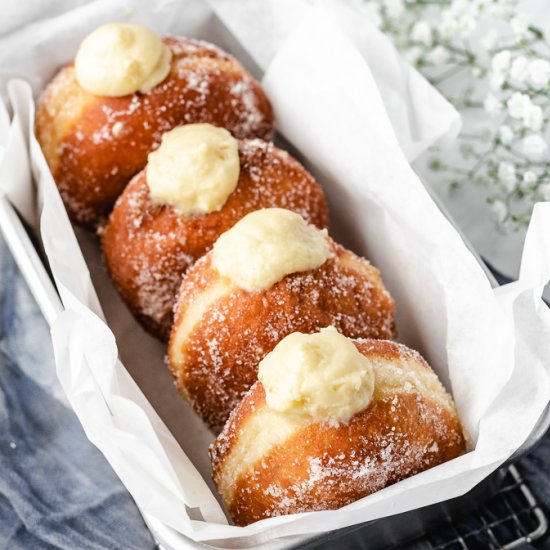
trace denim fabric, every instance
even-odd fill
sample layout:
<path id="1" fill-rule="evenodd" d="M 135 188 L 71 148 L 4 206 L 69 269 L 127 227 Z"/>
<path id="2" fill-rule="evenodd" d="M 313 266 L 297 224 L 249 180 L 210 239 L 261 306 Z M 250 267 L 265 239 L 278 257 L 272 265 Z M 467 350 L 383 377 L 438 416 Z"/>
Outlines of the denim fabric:
<path id="1" fill-rule="evenodd" d="M 0 547 L 12 550 L 53 548 L 66 549 L 150 549 L 155 545 L 132 499 L 103 456 L 87 439 L 75 415 L 65 404 L 61 389 L 55 377 L 52 351 L 48 329 L 25 283 L 0 237 Z"/>

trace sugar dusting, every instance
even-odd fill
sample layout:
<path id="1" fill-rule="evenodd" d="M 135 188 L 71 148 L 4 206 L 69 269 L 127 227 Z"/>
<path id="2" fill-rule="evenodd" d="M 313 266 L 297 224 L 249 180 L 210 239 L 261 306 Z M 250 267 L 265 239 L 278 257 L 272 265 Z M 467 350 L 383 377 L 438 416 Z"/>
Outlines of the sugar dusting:
<path id="1" fill-rule="evenodd" d="M 406 348 L 398 349 L 398 357 L 388 362 L 383 351 L 374 341 L 371 347 L 361 351 L 376 359 L 375 368 L 378 390 L 373 404 L 349 422 L 337 425 L 315 424 L 296 430 L 284 440 L 265 448 L 260 459 L 250 463 L 239 446 L 247 432 L 250 420 L 260 409 L 251 408 L 242 419 L 242 412 L 247 410 L 251 396 L 247 395 L 211 448 L 215 479 L 236 522 L 240 524 L 263 518 L 308 511 L 338 508 L 405 478 L 432 467 L 465 451 L 465 442 L 454 406 L 436 376 L 423 360 L 417 361 L 417 352 L 405 353 Z M 408 392 L 394 383 L 396 372 L 385 372 L 390 365 L 407 378 L 410 372 L 423 381 L 415 387 L 411 384 Z M 238 465 L 233 464 L 234 453 L 240 456 Z"/>
<path id="2" fill-rule="evenodd" d="M 338 253 L 317 270 L 289 275 L 269 289 L 258 293 L 249 293 L 237 290 L 211 304 L 196 323 L 194 331 L 185 339 L 183 364 L 173 364 L 172 369 L 185 374 L 180 380 L 192 398 L 195 409 L 215 431 L 221 429 L 229 414 L 256 380 L 258 363 L 284 337 L 295 331 L 311 333 L 331 325 L 350 338 L 393 338 L 395 334 L 393 301 L 379 278 L 378 271 L 365 260 L 355 257 L 354 266 L 361 265 L 361 271 L 350 268 L 343 258 L 350 253 L 334 245 Z M 184 314 L 187 306 L 184 300 L 179 306 Z M 217 341 L 216 347 L 208 344 L 213 338 Z"/>
<path id="3" fill-rule="evenodd" d="M 263 500 L 268 504 L 262 513 L 262 517 L 273 517 L 294 513 L 340 507 L 435 465 L 438 461 L 436 455 L 439 450 L 439 442 L 446 447 L 460 442 L 460 434 L 449 430 L 447 425 L 440 421 L 441 411 L 439 406 L 428 403 L 417 396 L 418 426 L 436 427 L 435 437 L 426 442 L 422 437 L 416 438 L 414 433 L 405 433 L 396 425 L 387 425 L 378 433 L 369 436 L 349 437 L 340 451 L 330 446 L 320 454 L 306 457 L 289 470 L 298 473 L 290 480 L 283 475 L 275 479 L 270 476 L 270 482 L 265 488 L 264 475 L 274 465 L 268 460 L 263 460 L 256 464 L 252 472 L 246 474 L 246 493 L 252 495 L 257 491 L 265 492 L 268 498 Z M 242 506 L 247 507 L 246 501 L 238 499 Z"/>
<path id="4" fill-rule="evenodd" d="M 72 65 L 63 68 L 50 83 L 40 98 L 37 113 L 37 136 L 69 211 L 74 219 L 87 223 L 105 214 L 102 200 L 107 200 L 107 206 L 111 206 L 114 199 L 108 199 L 114 188 L 119 189 L 145 165 L 148 153 L 159 145 L 162 134 L 180 124 L 195 122 L 207 122 L 228 128 L 237 138 L 261 137 L 268 138 L 272 135 L 272 112 L 258 83 L 236 60 L 215 46 L 203 41 L 183 38 L 165 38 L 165 42 L 173 51 L 173 61 L 170 75 L 149 93 L 138 93 L 119 98 L 96 97 L 82 90 L 76 82 Z M 111 169 L 121 165 L 121 170 L 113 174 Z"/>
<path id="5" fill-rule="evenodd" d="M 270 143 L 259 139 L 239 140 L 241 172 L 238 186 L 221 211 L 199 216 L 180 216 L 170 206 L 160 207 L 152 203 L 144 176 L 137 175 L 118 200 L 104 237 L 107 263 L 119 279 L 118 285 L 131 308 L 147 319 L 149 326 L 157 327 L 155 332 L 167 335 L 171 326 L 173 305 L 183 275 L 196 260 L 210 249 L 218 236 L 246 214 L 260 208 L 278 207 L 287 208 L 300 214 L 309 222 L 322 227 L 326 224 L 326 206 L 320 187 L 313 179 L 293 158 Z M 214 347 L 211 356 L 215 362 Z"/>

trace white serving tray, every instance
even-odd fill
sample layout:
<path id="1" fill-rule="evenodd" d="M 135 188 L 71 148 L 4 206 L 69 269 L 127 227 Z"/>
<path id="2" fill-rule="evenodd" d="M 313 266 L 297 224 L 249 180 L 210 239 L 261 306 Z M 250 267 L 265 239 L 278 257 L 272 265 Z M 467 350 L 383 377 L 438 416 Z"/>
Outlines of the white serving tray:
<path id="1" fill-rule="evenodd" d="M 46 320 L 50 326 L 64 309 L 51 277 L 43 260 L 43 255 L 37 248 L 39 242 L 35 235 L 32 241 L 29 233 L 16 210 L 5 196 L 0 195 L 0 229 L 11 252 L 36 301 Z M 143 518 L 160 548 L 168 550 L 215 548 L 209 545 L 195 542 L 165 525 L 152 516 L 142 512 Z M 322 543 L 323 536 L 303 536 L 289 537 L 260 545 L 257 549 L 276 550 L 300 546 L 314 539 Z M 481 259 L 476 254 L 493 286 L 498 284 Z M 447 215 L 445 209 L 439 205 L 443 212 Z M 36 247 L 33 240 L 37 243 Z"/>

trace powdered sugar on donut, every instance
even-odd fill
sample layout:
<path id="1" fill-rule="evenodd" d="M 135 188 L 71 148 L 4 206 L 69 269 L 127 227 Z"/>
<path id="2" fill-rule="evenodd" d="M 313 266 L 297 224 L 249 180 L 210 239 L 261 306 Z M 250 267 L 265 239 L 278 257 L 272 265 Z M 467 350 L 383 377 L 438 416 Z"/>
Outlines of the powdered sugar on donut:
<path id="1" fill-rule="evenodd" d="M 235 59 L 208 43 L 184 38 L 165 38 L 165 42 L 173 52 L 172 68 L 168 77 L 147 94 L 138 93 L 122 97 L 95 97 L 79 87 L 74 76 L 74 67 L 70 65 L 61 70 L 47 87 L 40 99 L 37 112 L 36 133 L 71 217 L 82 224 L 95 226 L 103 219 L 126 184 L 146 163 L 148 153 L 158 147 L 162 134 L 180 124 L 196 122 L 205 122 L 228 128 L 237 138 L 258 137 L 269 138 L 272 134 L 272 113 L 270 105 L 257 82 Z"/>
<path id="2" fill-rule="evenodd" d="M 289 275 L 269 289 L 256 292 L 248 292 L 237 289 L 216 299 L 196 320 L 192 332 L 173 341 L 183 342 L 182 361 L 171 362 L 172 371 L 181 373 L 180 384 L 185 384 L 185 394 L 192 399 L 194 408 L 215 431 L 222 427 L 230 412 L 256 380 L 258 364 L 283 338 L 293 332 L 313 333 L 331 325 L 348 337 L 392 338 L 395 334 L 393 301 L 382 283 L 377 270 L 368 263 L 335 244 L 335 256 L 318 269 Z M 178 324 L 185 322 L 186 311 L 197 297 L 190 292 L 194 285 L 194 279 L 201 272 L 215 284 L 216 277 L 207 263 L 203 262 L 195 267 L 182 286 L 178 307 L 181 313 L 173 332 L 178 332 Z M 214 337 L 218 344 L 214 349 L 208 343 Z M 208 293 L 208 286 L 201 292 Z"/>
<path id="3" fill-rule="evenodd" d="M 297 424 L 281 429 L 288 415 L 273 417 L 267 406 L 261 384 L 257 383 L 235 409 L 221 434 L 211 448 L 214 478 L 236 523 L 242 525 L 262 518 L 308 511 L 338 508 L 465 452 L 466 443 L 455 407 L 434 373 L 416 352 L 394 342 L 366 340 L 355 342 L 361 353 L 370 359 L 375 369 L 376 391 L 373 402 L 349 421 L 335 426 L 328 423 Z M 272 436 L 267 440 L 257 440 L 258 422 Z M 413 371 L 418 382 L 405 389 L 409 371 Z M 252 443 L 253 439 L 261 444 L 260 450 Z M 404 376 L 395 376 L 394 369 Z"/>
<path id="4" fill-rule="evenodd" d="M 221 210 L 204 215 L 186 216 L 177 214 L 170 206 L 155 206 L 150 198 L 145 173 L 139 174 L 128 186 L 117 202 L 103 236 L 103 245 L 109 270 L 124 299 L 154 333 L 167 337 L 172 318 L 172 306 L 184 273 L 196 260 L 210 249 L 219 235 L 248 213 L 261 208 L 284 207 L 299 213 L 310 223 L 322 228 L 327 224 L 327 206 L 320 187 L 298 162 L 272 144 L 259 139 L 239 141 L 240 176 L 238 185 Z"/>

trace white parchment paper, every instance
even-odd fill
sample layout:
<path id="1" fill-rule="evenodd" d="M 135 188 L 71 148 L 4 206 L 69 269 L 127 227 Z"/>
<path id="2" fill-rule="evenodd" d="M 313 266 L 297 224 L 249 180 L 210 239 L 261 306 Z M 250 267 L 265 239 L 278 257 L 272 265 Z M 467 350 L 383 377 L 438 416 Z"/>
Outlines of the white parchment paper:
<path id="1" fill-rule="evenodd" d="M 301 8 L 301 16 L 285 23 L 284 2 L 265 2 L 265 12 L 247 0 L 228 9 L 228 0 L 213 0 L 211 5 L 196 0 L 155 2 L 120 0 L 94 2 L 51 20 L 39 22 L 0 41 L 1 79 L 19 74 L 31 83 L 13 81 L 4 92 L 14 114 L 0 167 L 0 192 L 5 192 L 30 223 L 39 223 L 40 234 L 65 308 L 52 327 L 58 374 L 69 400 L 91 440 L 101 449 L 144 513 L 179 534 L 222 547 L 247 547 L 285 536 L 316 533 L 394 514 L 463 494 L 491 472 L 525 442 L 550 399 L 550 313 L 539 297 L 550 275 L 550 204 L 538 204 L 527 239 L 520 281 L 493 291 L 480 267 L 455 230 L 439 211 L 406 160 L 439 136 L 456 131 L 456 114 L 432 88 L 400 60 L 386 39 L 361 21 L 358 26 L 345 3 L 328 1 Z M 163 360 L 164 348 L 140 329 L 115 293 L 104 271 L 96 237 L 73 231 L 33 133 L 33 95 L 43 87 L 59 65 L 71 58 L 82 36 L 103 21 L 128 19 L 143 22 L 159 30 L 204 38 L 230 49 L 259 74 L 275 109 L 278 131 L 298 150 L 324 186 L 330 199 L 333 234 L 381 268 L 384 280 L 397 301 L 400 339 L 421 351 L 451 391 L 476 449 L 464 456 L 406 480 L 337 511 L 316 512 L 268 519 L 244 528 L 229 525 L 210 483 L 206 448 L 212 437 L 176 393 Z M 263 30 L 260 39 L 248 23 L 253 17 Z M 274 14 L 273 33 L 261 14 Z"/>

